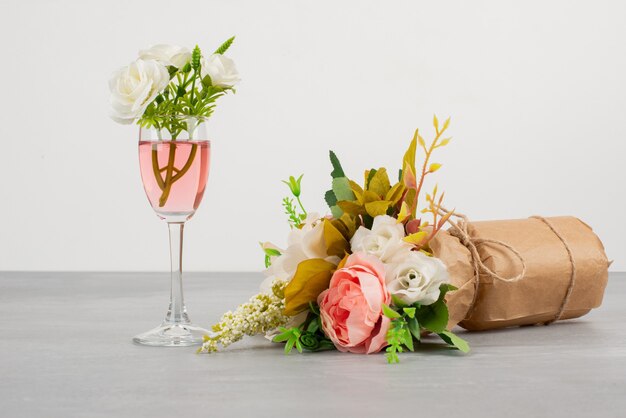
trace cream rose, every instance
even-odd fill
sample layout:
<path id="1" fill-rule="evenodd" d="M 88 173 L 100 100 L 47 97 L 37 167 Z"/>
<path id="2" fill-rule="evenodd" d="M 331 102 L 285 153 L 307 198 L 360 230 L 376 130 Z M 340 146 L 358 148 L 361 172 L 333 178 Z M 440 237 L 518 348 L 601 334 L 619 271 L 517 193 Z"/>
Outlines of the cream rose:
<path id="1" fill-rule="evenodd" d="M 449 278 L 446 267 L 440 259 L 434 257 L 430 257 L 419 251 L 410 251 L 396 258 L 393 264 L 386 266 L 386 283 L 389 293 L 408 305 L 416 303 L 423 305 L 429 305 L 435 302 L 439 298 L 440 292 L 439 288 L 441 284 L 448 282 Z"/>
<path id="2" fill-rule="evenodd" d="M 298 264 L 305 260 L 315 258 L 320 258 L 335 264 L 339 263 L 339 257 L 333 256 L 328 256 L 323 234 L 323 223 L 318 214 L 309 214 L 301 229 L 295 228 L 291 230 L 288 239 L 288 246 L 286 250 L 280 251 L 281 255 L 276 257 L 272 257 L 272 265 L 264 272 L 266 278 L 261 285 L 261 291 L 266 292 L 271 290 L 271 286 L 274 280 L 290 281 L 295 274 Z M 272 248 L 278 248 L 272 245 Z"/>
<path id="3" fill-rule="evenodd" d="M 209 57 L 201 59 L 201 77 L 210 76 L 211 80 L 213 86 L 225 88 L 231 87 L 240 81 L 240 77 L 233 60 L 221 54 L 214 54 Z"/>
<path id="4" fill-rule="evenodd" d="M 405 233 L 403 224 L 397 223 L 396 219 L 387 215 L 381 215 L 374 218 L 373 225 L 371 230 L 361 226 L 356 232 L 350 242 L 352 250 L 352 252 L 363 252 L 377 256 L 382 262 L 387 263 L 391 262 L 394 257 L 400 254 L 411 251 L 412 245 L 403 241 Z"/>
<path id="5" fill-rule="evenodd" d="M 126 124 L 130 124 L 136 119 L 142 116 L 146 108 L 169 83 L 169 75 L 167 69 L 161 64 L 154 60 L 145 60 L 139 59 L 129 65 L 115 72 L 109 82 L 109 86 L 111 94 L 110 98 L 112 109 L 111 118 L 119 123 Z"/>
<path id="6" fill-rule="evenodd" d="M 186 48 L 175 45 L 161 44 L 151 46 L 147 49 L 139 51 L 139 58 L 145 60 L 155 60 L 165 66 L 173 66 L 177 68 L 181 68 L 191 60 L 191 52 Z"/>

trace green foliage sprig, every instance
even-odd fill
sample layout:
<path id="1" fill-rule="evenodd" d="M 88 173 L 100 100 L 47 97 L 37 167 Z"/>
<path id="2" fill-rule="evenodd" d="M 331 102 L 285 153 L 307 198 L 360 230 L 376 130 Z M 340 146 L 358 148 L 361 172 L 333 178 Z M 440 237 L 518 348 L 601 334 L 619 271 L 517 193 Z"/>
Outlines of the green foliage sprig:
<path id="1" fill-rule="evenodd" d="M 300 175 L 297 179 L 293 176 L 290 176 L 288 181 L 281 181 L 287 185 L 291 193 L 297 200 L 299 207 L 294 206 L 294 202 L 292 198 L 286 197 L 283 199 L 282 204 L 285 214 L 288 215 L 290 226 L 293 228 L 299 228 L 302 226 L 302 222 L 306 219 L 307 213 L 300 199 L 301 191 L 301 181 L 304 175 Z"/>
<path id="2" fill-rule="evenodd" d="M 389 363 L 399 363 L 398 353 L 402 353 L 406 347 L 409 351 L 414 351 L 414 342 L 420 343 L 422 331 L 435 333 L 447 344 L 465 353 L 469 351 L 469 344 L 464 340 L 446 329 L 449 317 L 447 306 L 445 300 L 446 293 L 457 289 L 449 284 L 441 284 L 440 289 L 440 295 L 437 301 L 432 304 L 422 306 L 418 303 L 407 305 L 394 297 L 393 301 L 394 307 L 383 305 L 383 314 L 391 320 L 391 324 L 387 334 L 387 340 L 389 344 L 386 355 Z"/>
<path id="3" fill-rule="evenodd" d="M 309 303 L 309 312 L 305 321 L 297 327 L 286 328 L 280 327 L 281 334 L 274 337 L 273 342 L 285 342 L 284 351 L 288 354 L 295 348 L 300 354 L 304 351 L 322 351 L 335 349 L 334 345 L 331 340 L 326 337 L 322 330 L 319 308 L 315 303 Z"/>

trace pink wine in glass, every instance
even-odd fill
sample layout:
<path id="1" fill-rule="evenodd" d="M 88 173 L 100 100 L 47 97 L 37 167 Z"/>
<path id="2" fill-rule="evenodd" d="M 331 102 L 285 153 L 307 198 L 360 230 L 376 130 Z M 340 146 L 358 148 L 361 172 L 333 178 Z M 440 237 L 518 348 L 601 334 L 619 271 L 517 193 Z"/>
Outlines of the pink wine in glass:
<path id="1" fill-rule="evenodd" d="M 139 141 L 139 149 L 140 169 L 144 188 L 152 207 L 159 217 L 169 222 L 183 222 L 193 216 L 201 201 L 204 193 L 208 177 L 210 154 L 210 141 L 196 141 L 182 140 L 180 141 Z"/>

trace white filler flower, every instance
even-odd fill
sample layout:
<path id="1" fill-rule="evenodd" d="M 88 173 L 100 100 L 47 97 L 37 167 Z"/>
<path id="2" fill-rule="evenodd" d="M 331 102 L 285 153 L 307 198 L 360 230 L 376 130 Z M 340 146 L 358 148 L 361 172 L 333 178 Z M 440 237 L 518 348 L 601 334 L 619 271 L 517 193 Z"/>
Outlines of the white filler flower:
<path id="1" fill-rule="evenodd" d="M 240 77 L 233 60 L 221 54 L 214 54 L 209 57 L 201 59 L 201 77 L 210 76 L 213 86 L 225 88 L 231 87 L 240 81 Z"/>
<path id="2" fill-rule="evenodd" d="M 146 108 L 156 97 L 159 93 L 165 89 L 169 82 L 169 75 L 166 67 L 154 60 L 145 60 L 139 59 L 129 65 L 115 72 L 109 82 L 109 86 L 111 94 L 110 98 L 112 109 L 111 118 L 119 123 L 126 124 L 130 124 L 137 118 L 142 116 Z"/>
<path id="3" fill-rule="evenodd" d="M 423 305 L 429 305 L 435 302 L 439 298 L 440 292 L 439 288 L 441 284 L 448 282 L 449 278 L 446 267 L 440 259 L 434 257 L 430 257 L 418 251 L 410 251 L 395 259 L 393 264 L 386 266 L 386 283 L 388 291 L 399 300 L 409 305 L 417 302 Z"/>
<path id="4" fill-rule="evenodd" d="M 175 45 L 161 44 L 151 46 L 147 49 L 139 51 L 139 55 L 140 59 L 147 60 L 155 60 L 165 66 L 173 66 L 177 68 L 181 68 L 191 60 L 191 53 L 187 48 Z"/>
<path id="5" fill-rule="evenodd" d="M 397 255 L 409 252 L 413 246 L 402 239 L 405 237 L 404 225 L 400 223 L 393 217 L 386 215 L 381 215 L 374 218 L 373 225 L 371 230 L 361 226 L 356 232 L 350 242 L 353 253 L 360 251 L 368 253 L 376 256 L 384 263 L 389 263 Z"/>

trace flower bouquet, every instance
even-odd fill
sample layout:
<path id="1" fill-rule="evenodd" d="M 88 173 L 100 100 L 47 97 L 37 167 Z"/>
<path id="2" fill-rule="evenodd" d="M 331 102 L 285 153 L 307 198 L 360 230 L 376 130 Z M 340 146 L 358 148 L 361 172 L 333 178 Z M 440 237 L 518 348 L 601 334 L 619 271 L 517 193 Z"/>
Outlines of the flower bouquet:
<path id="1" fill-rule="evenodd" d="M 445 263 L 433 255 L 429 245 L 453 214 L 442 207 L 444 194 L 436 187 L 429 193 L 423 193 L 424 179 L 442 168 L 440 163 L 430 162 L 433 152 L 451 142 L 445 135 L 450 123 L 449 117 L 442 125 L 434 117 L 435 138 L 428 143 L 416 132 L 404 157 L 395 182 L 391 182 L 389 172 L 383 167 L 365 171 L 363 185 L 347 177 L 335 153 L 330 152 L 332 187 L 324 196 L 332 215 L 320 216 L 306 211 L 300 199 L 302 176 L 285 181 L 294 198 L 284 198 L 283 205 L 291 227 L 287 248 L 283 249 L 269 243 L 261 244 L 265 255 L 266 278 L 261 287 L 261 292 L 234 312 L 227 312 L 213 328 L 214 334 L 206 336 L 200 352 L 215 352 L 220 344 L 225 347 L 247 335 L 264 334 L 274 342 L 285 344 L 285 351 L 316 351 L 334 349 L 344 352 L 371 354 L 386 349 L 388 362 L 399 362 L 398 354 L 406 350 L 413 351 L 427 333 L 437 334 L 447 345 L 463 352 L 469 351 L 468 343 L 448 330 L 449 315 L 445 296 L 457 289 L 451 284 Z M 419 171 L 416 167 L 416 154 L 419 148 L 425 155 Z"/>
<path id="2" fill-rule="evenodd" d="M 548 217 L 535 216 L 525 219 L 470 222 L 466 216 L 446 209 L 437 186 L 429 194 L 423 191 L 424 180 L 442 167 L 431 160 L 433 152 L 449 143 L 451 138 L 445 136 L 451 119 L 442 124 L 434 117 L 435 138 L 427 143 L 417 130 L 402 161 L 396 182 L 392 184 L 386 168 L 365 170 L 363 185 L 347 177 L 335 153 L 330 152 L 332 187 L 324 196 L 332 214 L 323 216 L 307 212 L 300 201 L 302 176 L 285 181 L 293 197 L 282 200 L 291 228 L 285 250 L 269 243 L 261 244 L 265 255 L 266 277 L 258 294 L 232 312 L 227 312 L 205 337 L 199 352 L 211 353 L 248 335 L 264 334 L 272 341 L 285 344 L 285 351 L 316 351 L 334 349 L 344 352 L 372 354 L 385 349 L 389 363 L 399 362 L 398 353 L 415 350 L 431 334 L 436 334 L 448 345 L 463 352 L 469 352 L 469 344 L 450 331 L 457 324 L 471 331 L 534 324 L 547 324 L 582 316 L 601 304 L 608 277 L 608 261 L 602 243 L 587 224 L 572 216 Z M 416 169 L 416 154 L 419 149 L 423 154 L 420 170 Z"/>

